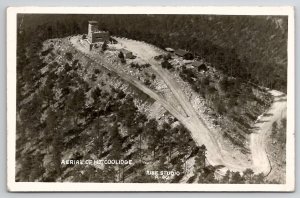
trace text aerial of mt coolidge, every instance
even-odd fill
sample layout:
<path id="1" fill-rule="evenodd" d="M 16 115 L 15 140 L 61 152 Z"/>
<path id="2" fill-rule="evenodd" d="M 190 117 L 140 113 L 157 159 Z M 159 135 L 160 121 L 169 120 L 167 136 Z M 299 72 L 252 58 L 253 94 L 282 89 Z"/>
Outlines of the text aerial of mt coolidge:
<path id="1" fill-rule="evenodd" d="M 17 103 L 16 170 L 15 180 L 22 182 L 86 182 L 109 183 L 221 183 L 244 184 L 285 183 L 286 143 L 287 41 L 287 16 L 167 15 L 127 15 L 17 14 Z"/>

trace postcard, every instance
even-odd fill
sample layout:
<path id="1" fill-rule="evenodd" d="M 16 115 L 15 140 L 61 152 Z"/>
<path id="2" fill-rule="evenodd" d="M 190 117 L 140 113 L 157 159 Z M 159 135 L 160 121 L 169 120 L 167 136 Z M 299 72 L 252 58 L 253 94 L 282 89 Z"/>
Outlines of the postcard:
<path id="1" fill-rule="evenodd" d="M 294 70 L 294 10 L 292 6 L 274 7 L 195 7 L 11 7 L 7 9 L 7 189 L 12 192 L 31 191 L 132 191 L 234 191 L 295 191 L 295 118 L 294 89 L 295 85 Z"/>

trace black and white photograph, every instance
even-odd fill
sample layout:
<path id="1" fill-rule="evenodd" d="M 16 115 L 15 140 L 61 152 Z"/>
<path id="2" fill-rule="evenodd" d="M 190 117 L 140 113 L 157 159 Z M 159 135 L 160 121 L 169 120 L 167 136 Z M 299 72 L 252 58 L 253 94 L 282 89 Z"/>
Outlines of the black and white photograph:
<path id="1" fill-rule="evenodd" d="M 8 190 L 13 191 L 246 191 L 294 191 L 294 186 L 294 42 L 293 7 L 197 7 L 190 9 L 183 7 L 137 8 L 75 8 L 17 7 L 8 9 L 8 64 L 7 68 L 8 118 Z"/>

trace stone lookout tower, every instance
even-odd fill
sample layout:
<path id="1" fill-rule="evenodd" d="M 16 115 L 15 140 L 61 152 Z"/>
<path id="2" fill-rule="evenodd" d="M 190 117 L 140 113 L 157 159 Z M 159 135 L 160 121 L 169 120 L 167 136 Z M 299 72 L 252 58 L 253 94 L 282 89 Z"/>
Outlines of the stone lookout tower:
<path id="1" fill-rule="evenodd" d="M 96 21 L 89 21 L 88 30 L 88 35 L 87 37 L 89 42 L 92 43 L 108 41 L 110 36 L 109 37 L 109 32 L 105 31 L 99 31 L 98 26 L 98 22 Z"/>
<path id="2" fill-rule="evenodd" d="M 88 30 L 88 34 L 98 31 L 98 22 L 96 21 L 89 21 Z"/>

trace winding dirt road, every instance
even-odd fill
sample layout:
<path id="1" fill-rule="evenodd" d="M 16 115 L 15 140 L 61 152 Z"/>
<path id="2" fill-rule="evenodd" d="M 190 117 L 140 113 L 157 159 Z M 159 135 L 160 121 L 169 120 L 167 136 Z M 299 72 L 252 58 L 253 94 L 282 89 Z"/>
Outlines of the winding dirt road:
<path id="1" fill-rule="evenodd" d="M 283 93 L 275 90 L 271 90 L 270 93 L 274 96 L 274 101 L 272 105 L 268 111 L 261 115 L 254 126 L 255 130 L 250 136 L 251 141 L 250 144 L 250 149 L 252 153 L 253 171 L 256 172 L 263 172 L 264 174 L 268 174 L 271 168 L 266 150 L 265 140 L 271 131 L 273 122 L 277 122 L 283 118 L 286 117 L 287 101 L 286 95 Z"/>

